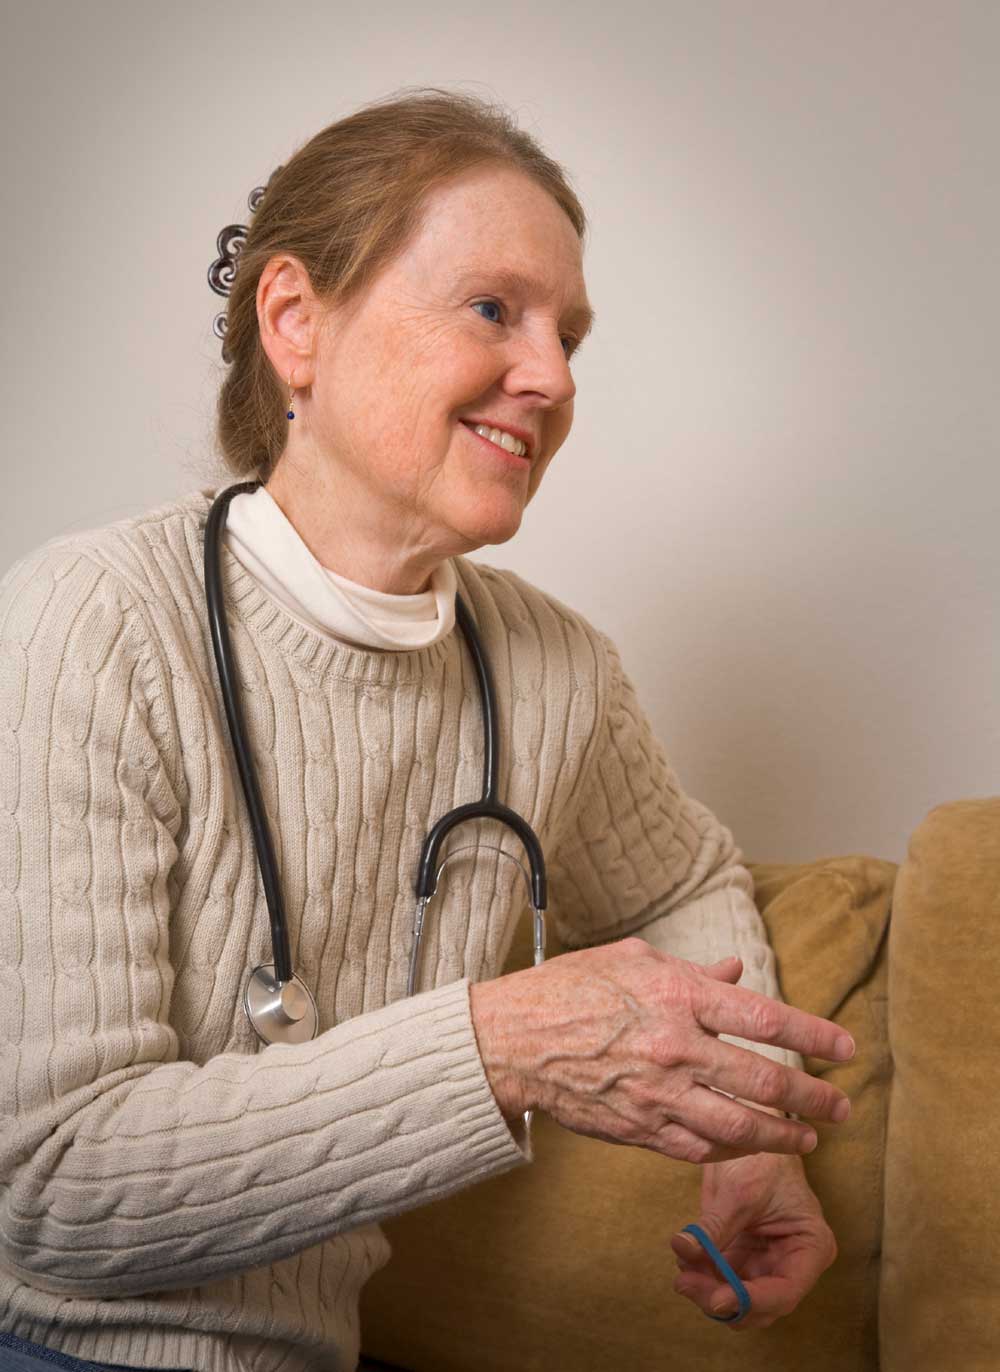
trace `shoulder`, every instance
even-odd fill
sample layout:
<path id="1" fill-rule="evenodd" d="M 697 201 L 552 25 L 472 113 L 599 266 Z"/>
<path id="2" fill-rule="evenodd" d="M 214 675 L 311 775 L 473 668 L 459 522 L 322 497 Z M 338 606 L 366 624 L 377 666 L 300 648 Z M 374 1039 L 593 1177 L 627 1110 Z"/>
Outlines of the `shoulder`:
<path id="1" fill-rule="evenodd" d="M 100 595 L 122 604 L 130 600 L 141 602 L 161 592 L 164 575 L 169 577 L 176 590 L 177 578 L 169 574 L 180 568 L 193 569 L 200 554 L 202 531 L 212 495 L 211 491 L 198 491 L 148 510 L 100 526 L 56 535 L 20 557 L 0 576 L 0 602 L 7 610 L 28 600 L 38 609 L 54 596 L 66 601 L 85 599 L 100 585 Z"/>
<path id="2" fill-rule="evenodd" d="M 111 655 L 149 662 L 159 657 L 158 635 L 152 625 L 177 599 L 187 575 L 195 575 L 192 559 L 197 541 L 199 511 L 211 502 L 208 493 L 200 492 L 100 527 L 57 535 L 28 552 L 8 567 L 0 581 L 0 636 L 5 654 L 36 663 L 36 673 L 48 665 L 61 674 L 69 659 L 94 671 Z"/>

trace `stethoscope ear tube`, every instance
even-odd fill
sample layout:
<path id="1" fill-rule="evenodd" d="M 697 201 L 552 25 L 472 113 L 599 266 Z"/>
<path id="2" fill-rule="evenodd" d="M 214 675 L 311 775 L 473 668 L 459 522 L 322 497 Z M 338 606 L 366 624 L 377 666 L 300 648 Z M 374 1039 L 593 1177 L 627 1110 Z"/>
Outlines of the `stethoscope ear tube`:
<path id="1" fill-rule="evenodd" d="M 444 839 L 455 826 L 469 819 L 481 818 L 495 819 L 511 828 L 520 838 L 528 856 L 531 873 L 532 905 L 543 912 L 547 907 L 547 886 L 543 850 L 537 835 L 523 817 L 497 800 L 497 771 L 499 751 L 499 725 L 495 689 L 490 669 L 471 614 L 460 594 L 456 594 L 455 610 L 457 622 L 465 639 L 476 670 L 483 712 L 484 747 L 483 792 L 481 800 L 457 807 L 440 818 L 426 836 L 421 852 L 415 889 L 418 901 L 427 901 L 433 896 L 436 885 L 435 873 L 439 852 Z"/>
<path id="2" fill-rule="evenodd" d="M 522 816 L 492 798 L 485 797 L 481 800 L 457 807 L 440 818 L 426 836 L 421 853 L 415 890 L 418 900 L 428 900 L 434 893 L 436 885 L 435 869 L 441 844 L 451 829 L 470 819 L 495 819 L 511 828 L 520 838 L 528 856 L 531 873 L 532 905 L 539 910 L 547 909 L 547 885 L 542 847 L 534 831 Z"/>
<path id="3" fill-rule="evenodd" d="M 235 758 L 251 822 L 254 844 L 269 914 L 274 962 L 253 968 L 244 990 L 244 1010 L 263 1043 L 299 1043 L 318 1034 L 318 1014 L 311 992 L 293 972 L 286 919 L 276 858 L 245 730 L 226 614 L 222 570 L 222 543 L 228 505 L 237 494 L 254 492 L 262 483 L 254 480 L 231 485 L 216 496 L 207 518 L 204 543 L 204 572 L 206 605 L 219 683 Z M 436 864 L 442 841 L 455 826 L 471 818 L 495 819 L 511 828 L 522 841 L 530 866 L 529 886 L 535 919 L 534 956 L 536 965 L 544 960 L 545 931 L 543 914 L 547 903 L 545 864 L 541 844 L 526 819 L 497 800 L 498 714 L 491 671 L 471 615 L 460 595 L 456 595 L 456 617 L 474 662 L 480 689 L 485 740 L 483 793 L 481 801 L 460 806 L 442 816 L 427 835 L 422 848 L 416 884 L 418 902 L 408 980 L 408 994 L 414 994 L 424 914 L 437 885 Z"/>
<path id="4" fill-rule="evenodd" d="M 228 504 L 237 494 L 253 492 L 261 483 L 256 480 L 233 485 L 221 493 L 210 510 L 206 526 L 204 568 L 207 610 L 220 686 L 232 744 L 253 830 L 255 848 L 262 877 L 269 914 L 276 980 L 280 985 L 292 980 L 291 958 L 278 870 L 265 813 L 252 763 L 246 752 L 244 723 L 232 665 L 232 652 L 224 605 L 221 569 L 221 544 Z"/>
<path id="5" fill-rule="evenodd" d="M 515 863 L 524 878 L 533 913 L 533 962 L 536 967 L 544 963 L 546 936 L 544 910 L 534 903 L 533 894 L 535 867 L 533 863 L 530 876 L 520 859 L 505 850 L 490 844 L 468 844 L 453 849 L 433 874 L 433 887 L 431 895 L 419 898 L 414 918 L 407 989 L 407 995 L 414 995 L 416 988 L 416 978 L 425 914 L 445 867 L 464 851 L 478 854 L 482 851 L 491 851 Z M 525 1128 L 530 1138 L 534 1111 L 529 1109 L 522 1116 Z M 542 871 L 544 892 L 544 867 Z"/>

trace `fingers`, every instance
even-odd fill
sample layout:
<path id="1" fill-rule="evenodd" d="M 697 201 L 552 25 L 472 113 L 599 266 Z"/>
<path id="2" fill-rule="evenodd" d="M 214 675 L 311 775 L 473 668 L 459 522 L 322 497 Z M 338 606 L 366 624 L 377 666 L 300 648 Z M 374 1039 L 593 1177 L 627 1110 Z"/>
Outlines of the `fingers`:
<path id="1" fill-rule="evenodd" d="M 683 1106 L 673 1108 L 671 1119 L 645 1139 L 642 1146 L 674 1159 L 699 1165 L 732 1160 L 764 1152 L 801 1155 L 816 1148 L 816 1136 L 806 1126 L 740 1105 L 717 1093 L 697 1087 L 687 1094 Z"/>
<path id="2" fill-rule="evenodd" d="M 694 1001 L 692 1008 L 701 1026 L 715 1034 L 721 1033 L 791 1049 L 802 1054 L 837 1062 L 851 1059 L 855 1050 L 853 1040 L 833 1022 L 811 1015 L 794 1007 L 739 986 L 715 986 L 702 980 L 699 997 Z"/>
<path id="3" fill-rule="evenodd" d="M 850 1115 L 850 1102 L 845 1093 L 830 1083 L 800 1070 L 784 1065 L 753 1051 L 717 1039 L 710 1042 L 705 1066 L 693 1066 L 692 1077 L 696 1083 L 758 1104 L 792 1112 L 806 1118 L 840 1124 Z M 842 1117 L 843 1102 L 847 1102 L 847 1114 Z"/>
<path id="4" fill-rule="evenodd" d="M 800 1155 L 813 1151 L 817 1144 L 816 1133 L 805 1125 L 745 1106 L 709 1088 L 694 1085 L 671 1110 L 673 1122 L 687 1130 L 715 1150 L 721 1150 L 720 1156 L 709 1156 L 704 1161 L 716 1161 L 763 1152 Z"/>
<path id="5" fill-rule="evenodd" d="M 702 970 L 707 974 L 718 980 L 735 983 L 740 980 L 743 970 L 743 963 L 740 957 L 733 955 L 712 964 L 704 966 Z"/>
<path id="6" fill-rule="evenodd" d="M 743 1282 L 751 1301 L 751 1311 L 741 1320 L 729 1326 L 736 1333 L 748 1328 L 767 1328 L 778 1319 L 791 1313 L 801 1301 L 803 1292 L 789 1280 L 777 1277 L 761 1277 Z M 710 1274 L 692 1269 L 682 1269 L 674 1282 L 674 1291 L 690 1300 L 706 1315 L 718 1315 L 727 1316 L 735 1312 L 739 1304 L 732 1287 L 715 1273 Z"/>
<path id="7" fill-rule="evenodd" d="M 644 1142 L 643 1146 L 676 1160 L 689 1162 L 697 1165 L 732 1160 L 761 1150 L 753 1149 L 734 1149 L 712 1140 L 676 1121 L 672 1121 L 663 1126 Z"/>

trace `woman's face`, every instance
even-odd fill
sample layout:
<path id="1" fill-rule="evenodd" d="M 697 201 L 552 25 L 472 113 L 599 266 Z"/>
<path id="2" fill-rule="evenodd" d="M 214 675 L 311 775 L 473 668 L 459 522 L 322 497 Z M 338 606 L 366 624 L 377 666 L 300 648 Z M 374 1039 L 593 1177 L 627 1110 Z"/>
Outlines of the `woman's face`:
<path id="1" fill-rule="evenodd" d="M 322 462 L 334 465 L 334 476 L 378 503 L 379 519 L 392 521 L 405 545 L 449 553 L 505 541 L 517 531 L 525 507 L 572 426 L 574 387 L 569 358 L 591 322 L 579 239 L 568 217 L 551 196 L 527 175 L 496 163 L 471 170 L 430 192 L 419 231 L 357 301 L 329 313 L 318 335 L 314 378 L 308 400 L 308 442 Z M 473 421 L 511 433 L 527 442 L 527 456 L 514 455 L 472 431 Z"/>

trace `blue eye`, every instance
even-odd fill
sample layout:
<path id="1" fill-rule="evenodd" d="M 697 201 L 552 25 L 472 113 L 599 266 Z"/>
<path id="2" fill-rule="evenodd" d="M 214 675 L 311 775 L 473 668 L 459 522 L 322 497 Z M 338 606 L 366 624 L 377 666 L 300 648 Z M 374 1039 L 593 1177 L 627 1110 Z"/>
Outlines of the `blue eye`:
<path id="1" fill-rule="evenodd" d="M 498 323 L 502 322 L 503 307 L 497 300 L 487 299 L 473 303 L 472 308 L 479 310 L 484 307 L 497 312 L 497 317 L 490 318 L 484 314 L 480 317 L 487 318 L 488 322 Z M 563 336 L 561 340 L 567 360 L 571 360 L 582 345 L 579 340 L 571 336 Z"/>
<path id="2" fill-rule="evenodd" d="M 491 300 L 485 300 L 474 303 L 473 307 L 477 310 L 484 306 L 498 312 L 498 316 L 501 311 L 501 307 L 498 302 Z M 499 317 L 494 319 L 489 320 L 489 322 L 500 322 Z"/>

